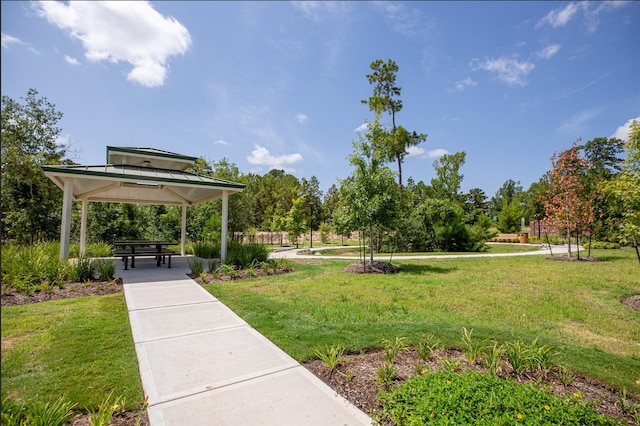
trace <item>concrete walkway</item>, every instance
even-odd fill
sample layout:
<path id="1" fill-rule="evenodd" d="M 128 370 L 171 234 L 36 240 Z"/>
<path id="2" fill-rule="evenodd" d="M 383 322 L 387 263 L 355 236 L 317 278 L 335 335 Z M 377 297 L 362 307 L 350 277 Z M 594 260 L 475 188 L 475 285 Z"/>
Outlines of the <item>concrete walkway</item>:
<path id="1" fill-rule="evenodd" d="M 117 275 L 123 278 L 125 295 L 144 391 L 149 399 L 148 415 L 152 426 L 173 425 L 262 425 L 371 425 L 370 418 L 334 391 L 248 324 L 186 275 L 188 268 L 188 257 L 174 257 L 171 270 L 164 265 L 158 268 L 153 259 L 140 258 L 136 262 L 136 269 L 125 270 L 119 261 Z"/>
<path id="2" fill-rule="evenodd" d="M 404 255 L 393 255 L 391 260 L 408 260 L 423 259 L 427 260 L 434 259 L 461 258 L 503 257 L 525 256 L 536 255 L 560 255 L 568 253 L 569 245 L 553 245 L 550 250 L 548 245 L 534 244 L 519 244 L 531 247 L 531 251 L 506 253 L 481 253 L 459 254 L 426 254 Z M 348 256 L 326 255 L 321 252 L 324 250 L 343 248 L 347 246 L 321 246 L 323 247 L 313 248 L 314 254 L 299 254 L 310 250 L 307 248 L 298 249 L 294 248 L 285 249 L 276 251 L 270 254 L 271 258 L 323 259 L 361 260 L 360 256 Z M 382 255 L 374 254 L 374 261 L 378 261 L 389 262 L 390 256 L 389 254 Z M 578 246 L 572 245 L 572 252 L 576 252 Z M 365 257 L 368 261 L 369 258 L 368 250 Z M 348 247 L 356 249 L 359 246 L 350 246 Z"/>

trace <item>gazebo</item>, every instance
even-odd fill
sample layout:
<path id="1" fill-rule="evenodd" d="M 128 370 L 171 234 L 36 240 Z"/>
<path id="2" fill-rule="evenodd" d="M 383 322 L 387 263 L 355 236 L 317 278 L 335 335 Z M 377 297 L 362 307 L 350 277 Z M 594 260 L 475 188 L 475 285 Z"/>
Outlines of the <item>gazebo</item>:
<path id="1" fill-rule="evenodd" d="M 189 206 L 216 199 L 222 198 L 221 258 L 223 262 L 226 257 L 228 222 L 228 195 L 242 191 L 246 185 L 196 174 L 185 171 L 188 167 L 192 166 L 197 158 L 151 148 L 117 147 L 107 146 L 107 164 L 98 166 L 70 165 L 54 165 L 42 166 L 45 175 L 55 183 L 64 193 L 63 197 L 60 256 L 64 260 L 69 254 L 72 201 L 82 201 L 80 237 L 80 253 L 84 254 L 86 242 L 86 227 L 88 203 L 93 202 L 176 205 L 182 205 L 181 246 L 181 255 L 185 255 L 186 233 L 186 210 Z"/>

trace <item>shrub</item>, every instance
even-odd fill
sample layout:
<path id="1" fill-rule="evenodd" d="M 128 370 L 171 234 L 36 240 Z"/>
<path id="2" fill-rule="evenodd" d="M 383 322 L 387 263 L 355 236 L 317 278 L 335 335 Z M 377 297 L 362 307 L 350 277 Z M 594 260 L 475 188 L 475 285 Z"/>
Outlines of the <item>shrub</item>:
<path id="1" fill-rule="evenodd" d="M 586 248 L 599 249 L 620 249 L 621 245 L 617 243 L 607 242 L 602 241 L 596 241 L 598 242 L 593 242 L 590 244 L 588 243 L 584 244 L 585 249 Z"/>
<path id="2" fill-rule="evenodd" d="M 269 252 L 267 246 L 265 245 L 254 243 L 244 244 L 233 242 L 228 246 L 227 256 L 225 260 L 226 264 L 235 266 L 239 268 L 245 268 L 255 262 L 259 263 L 267 260 Z"/>
<path id="3" fill-rule="evenodd" d="M 204 271 L 203 262 L 200 258 L 196 257 L 195 257 L 188 260 L 188 265 L 192 274 L 196 274 L 199 275 Z"/>
<path id="4" fill-rule="evenodd" d="M 221 248 L 219 243 L 207 242 L 197 242 L 193 244 L 193 254 L 198 257 L 207 259 L 220 258 L 220 252 Z"/>
<path id="5" fill-rule="evenodd" d="M 444 371 L 412 377 L 398 388 L 388 392 L 383 391 L 378 395 L 383 407 L 373 419 L 380 424 L 424 424 L 429 423 L 466 425 L 479 424 L 516 424 L 543 425 L 566 424 L 611 425 L 618 424 L 617 420 L 597 413 L 592 406 L 582 398 L 553 396 L 542 388 L 531 384 L 520 384 L 511 379 L 501 379 L 496 376 L 473 371 L 457 374 Z"/>
<path id="6" fill-rule="evenodd" d="M 75 404 L 68 402 L 62 396 L 52 402 L 33 401 L 25 404 L 21 404 L 8 397 L 2 401 L 2 425 L 15 426 L 29 425 L 34 426 L 62 426 L 71 421 L 74 415 L 73 410 Z"/>
<path id="7" fill-rule="evenodd" d="M 73 281 L 88 281 L 93 279 L 95 270 L 94 267 L 94 262 L 89 258 L 84 257 L 80 257 L 73 260 L 69 260 L 70 264 L 72 265 L 70 269 L 70 276 L 69 278 Z"/>
<path id="8" fill-rule="evenodd" d="M 116 268 L 114 262 L 110 259 L 97 259 L 94 261 L 95 269 L 97 272 L 98 278 L 102 281 L 110 280 L 114 278 Z"/>

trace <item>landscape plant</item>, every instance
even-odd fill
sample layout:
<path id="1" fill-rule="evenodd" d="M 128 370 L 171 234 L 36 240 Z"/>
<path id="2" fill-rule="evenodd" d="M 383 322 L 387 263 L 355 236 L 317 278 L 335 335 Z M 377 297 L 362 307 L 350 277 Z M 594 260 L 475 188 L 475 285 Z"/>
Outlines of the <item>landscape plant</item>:
<path id="1" fill-rule="evenodd" d="M 383 406 L 374 416 L 374 420 L 380 424 L 416 425 L 421 424 L 454 424 L 458 425 L 495 424 L 555 425 L 560 424 L 603 425 L 622 425 L 621 421 L 600 414 L 578 394 L 570 397 L 554 396 L 540 387 L 530 384 L 520 384 L 511 379 L 502 379 L 490 374 L 484 374 L 472 371 L 456 374 L 446 371 L 441 371 L 413 377 L 403 383 L 399 388 L 381 392 L 380 396 Z"/>
<path id="2" fill-rule="evenodd" d="M 314 354 L 324 362 L 331 373 L 335 370 L 341 361 L 343 355 L 346 348 L 340 345 L 331 345 L 323 348 L 319 347 L 314 348 Z"/>

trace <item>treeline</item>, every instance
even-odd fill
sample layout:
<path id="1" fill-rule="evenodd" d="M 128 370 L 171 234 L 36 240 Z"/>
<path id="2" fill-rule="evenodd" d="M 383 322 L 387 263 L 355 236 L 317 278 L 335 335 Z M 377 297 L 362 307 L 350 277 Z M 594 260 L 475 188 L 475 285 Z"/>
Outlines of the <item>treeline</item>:
<path id="1" fill-rule="evenodd" d="M 373 73 L 367 77 L 376 88 L 372 97 L 366 100 L 375 116 L 359 139 L 353 142 L 354 151 L 349 159 L 353 168 L 348 177 L 334 184 L 324 194 L 316 177 L 299 179 L 281 170 L 272 170 L 263 175 L 242 173 L 236 165 L 225 158 L 214 160 L 199 157 L 191 172 L 246 184 L 245 191 L 229 197 L 229 233 L 233 235 L 265 231 L 287 233 L 291 242 L 312 230 L 325 234 L 364 235 L 375 250 L 396 251 L 481 251 L 485 242 L 493 236 L 492 228 L 504 233 L 520 232 L 521 218 L 556 223 L 568 236 L 587 233 L 596 240 L 629 244 L 640 229 L 640 126 L 634 122 L 626 145 L 619 139 L 601 137 L 553 155 L 550 171 L 525 190 L 518 181 L 508 180 L 490 197 L 480 187 L 461 193 L 466 152 L 444 155 L 434 162 L 435 177 L 428 183 L 409 178 L 401 182 L 401 168 L 406 148 L 425 140 L 427 135 L 410 132 L 394 122 L 402 104 L 392 98 L 401 92 L 378 90 L 376 84 L 395 90 L 394 62 L 372 62 Z M 41 164 L 71 164 L 68 148 L 55 143 L 61 131 L 56 124 L 63 116 L 32 88 L 20 104 L 7 96 L 2 96 L 2 241 L 22 244 L 59 239 L 62 193 L 41 171 Z M 179 206 L 89 203 L 87 242 L 111 242 L 117 239 L 161 239 L 175 241 L 180 240 L 181 210 Z M 187 235 L 190 241 L 219 240 L 221 229 L 221 200 L 187 208 Z M 79 240 L 80 204 L 74 202 L 72 240 Z M 384 112 L 392 116 L 392 124 L 380 124 Z M 397 163 L 397 173 L 388 167 Z"/>

